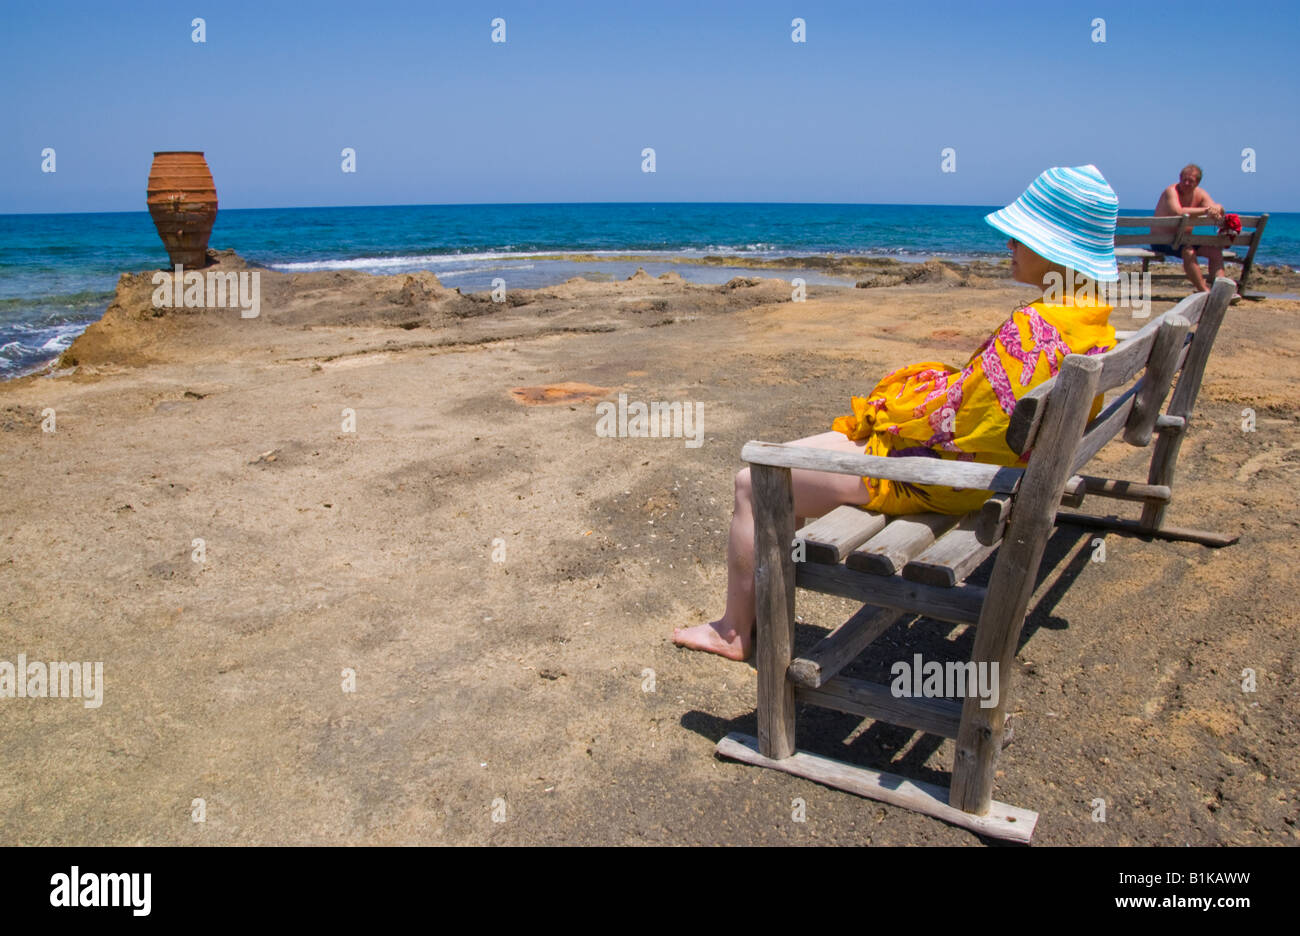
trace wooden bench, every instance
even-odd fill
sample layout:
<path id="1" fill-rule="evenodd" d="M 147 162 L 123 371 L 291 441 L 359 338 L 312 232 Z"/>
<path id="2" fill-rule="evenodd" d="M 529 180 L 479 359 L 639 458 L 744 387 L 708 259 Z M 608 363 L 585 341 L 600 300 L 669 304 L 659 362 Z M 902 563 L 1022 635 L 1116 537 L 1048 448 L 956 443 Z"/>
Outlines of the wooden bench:
<path id="1" fill-rule="evenodd" d="M 1121 261 L 1141 259 L 1143 273 L 1148 273 L 1151 260 L 1177 260 L 1180 266 L 1178 271 L 1158 275 L 1183 276 L 1180 257 L 1166 255 L 1149 249 L 1152 244 L 1168 244 L 1177 249 L 1186 246 L 1223 246 L 1223 261 L 1243 264 L 1237 281 L 1239 289 L 1244 291 L 1259 243 L 1269 218 L 1269 214 L 1240 216 L 1242 232 L 1231 240 L 1218 234 L 1219 223 L 1202 216 L 1117 217 L 1117 231 L 1114 241 L 1116 258 Z M 1231 248 L 1245 248 L 1243 256 Z"/>
<path id="2" fill-rule="evenodd" d="M 1017 452 L 1034 451 L 1026 469 L 916 457 L 880 457 L 750 441 L 741 454 L 750 465 L 755 514 L 758 699 L 758 738 L 734 732 L 717 743 L 718 754 L 787 773 L 928 814 L 988 836 L 1028 842 L 1038 814 L 992 800 L 993 781 L 1011 695 L 1008 686 L 1025 616 L 1048 538 L 1058 522 L 1104 528 L 1156 538 L 1229 546 L 1236 538 L 1166 525 L 1177 456 L 1197 398 L 1204 368 L 1236 284 L 1221 277 L 1210 292 L 1189 297 L 1104 355 L 1068 355 L 1056 376 L 1019 400 L 1010 421 L 1007 442 Z M 905 614 L 977 627 L 970 663 L 997 665 L 1001 692 L 990 708 L 969 692 L 962 698 L 895 698 L 888 686 L 840 675 L 840 670 Z M 816 705 L 957 740 L 950 789 L 796 750 L 795 702 Z M 924 515 L 893 518 L 843 506 L 795 532 L 791 480 L 793 467 L 994 492 L 980 509 L 964 517 Z M 799 658 L 793 656 L 796 586 L 862 601 L 864 607 Z M 1121 433 L 1125 443 L 1143 447 L 1156 438 L 1146 483 L 1079 474 L 1105 444 Z M 1135 521 L 1060 511 L 1093 496 L 1141 503 L 1141 517 Z M 965 580 L 989 556 L 995 557 L 986 588 Z M 1117 392 L 1092 422 L 1087 419 L 1097 394 Z M 1176 375 L 1177 384 L 1165 412 L 1160 412 Z"/>

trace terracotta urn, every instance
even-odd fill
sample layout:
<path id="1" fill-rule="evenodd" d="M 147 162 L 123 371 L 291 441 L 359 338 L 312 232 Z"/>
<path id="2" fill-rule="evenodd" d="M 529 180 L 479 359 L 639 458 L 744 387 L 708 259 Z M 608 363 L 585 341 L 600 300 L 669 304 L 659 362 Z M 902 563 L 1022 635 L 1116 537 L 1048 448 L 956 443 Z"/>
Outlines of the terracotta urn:
<path id="1" fill-rule="evenodd" d="M 150 213 L 173 266 L 180 264 L 192 268 L 203 267 L 207 261 L 207 248 L 218 205 L 214 182 L 202 152 L 186 151 L 155 152 L 147 186 L 147 202 Z"/>

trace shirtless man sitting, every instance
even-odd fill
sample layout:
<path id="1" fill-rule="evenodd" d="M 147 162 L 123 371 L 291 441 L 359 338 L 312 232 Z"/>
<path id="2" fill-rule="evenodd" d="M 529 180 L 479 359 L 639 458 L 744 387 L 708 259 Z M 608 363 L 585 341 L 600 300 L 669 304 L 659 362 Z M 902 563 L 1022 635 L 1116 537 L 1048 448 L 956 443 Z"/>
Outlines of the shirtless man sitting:
<path id="1" fill-rule="evenodd" d="M 1213 200 L 1200 184 L 1204 174 L 1198 165 L 1190 164 L 1181 169 L 1179 183 L 1168 186 L 1163 192 L 1153 213 L 1157 216 L 1207 216 L 1210 220 L 1221 223 L 1224 217 L 1224 207 Z M 1179 250 L 1168 244 L 1153 244 L 1151 249 L 1168 256 L 1181 256 L 1187 277 L 1198 291 L 1209 291 L 1210 287 L 1201 273 L 1197 259 L 1198 255 L 1207 258 L 1211 283 L 1222 273 L 1223 265 L 1222 248 L 1215 246 L 1183 246 Z"/>

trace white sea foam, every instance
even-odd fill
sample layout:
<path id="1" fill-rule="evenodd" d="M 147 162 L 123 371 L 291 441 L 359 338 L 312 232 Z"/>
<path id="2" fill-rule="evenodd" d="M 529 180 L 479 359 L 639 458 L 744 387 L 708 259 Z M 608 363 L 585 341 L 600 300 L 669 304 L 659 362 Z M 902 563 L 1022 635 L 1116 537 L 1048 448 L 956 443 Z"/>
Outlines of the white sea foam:
<path id="1" fill-rule="evenodd" d="M 85 329 L 86 325 L 65 325 L 56 327 L 56 333 L 41 345 L 40 351 L 61 352 L 67 349 L 71 344 Z"/>
<path id="2" fill-rule="evenodd" d="M 765 243 L 753 243 L 742 246 L 725 244 L 715 245 L 709 245 L 703 248 L 684 249 L 678 253 L 705 253 L 716 254 L 720 253 L 735 254 L 753 253 L 758 254 L 774 254 L 778 251 L 774 245 Z M 797 255 L 802 252 L 795 250 L 780 251 L 781 255 L 792 256 Z"/>
<path id="3" fill-rule="evenodd" d="M 371 271 L 407 267 L 423 266 L 447 261 L 452 258 L 436 255 L 428 256 L 366 257 L 334 260 L 275 263 L 268 265 L 273 269 L 288 273 L 351 270 Z"/>
<path id="4" fill-rule="evenodd" d="M 289 273 L 343 270 L 379 271 L 403 268 L 426 268 L 437 265 L 470 262 L 499 261 L 505 262 L 557 256 L 576 255 L 599 257 L 661 257 L 668 259 L 675 257 L 698 257 L 708 254 L 773 252 L 765 245 L 749 245 L 742 247 L 727 245 L 712 245 L 705 248 L 655 249 L 628 248 L 612 249 L 591 249 L 571 248 L 537 251 L 495 251 L 471 253 L 348 258 L 316 261 L 299 261 L 267 264 L 273 269 Z M 781 251 L 780 256 L 819 255 L 825 252 L 795 251 Z"/>
<path id="5" fill-rule="evenodd" d="M 500 266 L 491 266 L 477 267 L 460 270 L 438 270 L 437 274 L 440 279 L 456 276 L 492 272 L 497 272 L 507 269 L 511 271 L 524 270 L 530 270 L 535 268 L 535 264 L 523 264 L 521 265 L 513 265 L 507 268 Z"/>
<path id="6" fill-rule="evenodd" d="M 890 257 L 904 262 L 919 261 L 937 256 L 958 259 L 987 258 L 977 254 L 963 255 L 915 250 L 906 247 L 840 251 L 777 248 L 773 244 L 759 242 L 742 245 L 714 244 L 702 248 L 654 249 L 627 248 L 613 249 L 590 249 L 568 248 L 538 251 L 501 250 L 469 253 L 409 255 L 269 263 L 270 268 L 287 273 L 342 271 L 351 270 L 381 274 L 428 270 L 440 275 L 454 276 L 469 273 L 489 272 L 490 268 L 474 267 L 443 271 L 443 266 L 489 262 L 512 263 L 516 261 L 577 254 L 596 258 L 630 256 L 652 259 L 699 258 L 710 255 L 748 256 L 761 259 L 794 258 L 812 256 L 868 256 Z"/>

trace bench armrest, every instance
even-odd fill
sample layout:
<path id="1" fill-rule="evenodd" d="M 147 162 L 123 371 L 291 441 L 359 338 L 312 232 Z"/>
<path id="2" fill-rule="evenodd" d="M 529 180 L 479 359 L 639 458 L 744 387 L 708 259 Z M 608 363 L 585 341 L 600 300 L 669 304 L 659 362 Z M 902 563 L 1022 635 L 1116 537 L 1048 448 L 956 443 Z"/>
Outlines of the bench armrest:
<path id="1" fill-rule="evenodd" d="M 750 441 L 742 449 L 742 458 L 746 463 L 855 475 L 917 484 L 946 486 L 955 488 L 985 490 L 1010 494 L 1015 493 L 1024 474 L 1022 469 L 986 464 L 925 457 L 883 457 L 807 447 Z"/>

